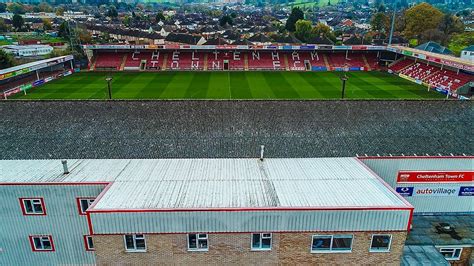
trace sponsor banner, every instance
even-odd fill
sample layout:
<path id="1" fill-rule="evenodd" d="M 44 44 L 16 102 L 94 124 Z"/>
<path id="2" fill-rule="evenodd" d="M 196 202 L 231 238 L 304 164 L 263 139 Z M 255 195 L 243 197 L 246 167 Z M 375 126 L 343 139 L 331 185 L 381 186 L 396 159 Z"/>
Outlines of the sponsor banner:
<path id="1" fill-rule="evenodd" d="M 312 66 L 312 71 L 327 71 L 327 68 L 322 66 Z"/>
<path id="2" fill-rule="evenodd" d="M 283 46 L 282 49 L 285 50 L 293 50 L 293 46 Z"/>
<path id="3" fill-rule="evenodd" d="M 397 193 L 404 197 L 408 197 L 413 195 L 413 193 L 414 187 L 397 187 L 396 190 Z"/>
<path id="4" fill-rule="evenodd" d="M 295 67 L 290 67 L 290 70 L 297 71 L 302 71 L 306 70 L 305 67 L 299 67 L 293 66 Z"/>
<path id="5" fill-rule="evenodd" d="M 269 45 L 271 46 L 265 46 L 266 49 L 277 49 L 280 47 L 273 45 Z"/>
<path id="6" fill-rule="evenodd" d="M 447 95 L 448 94 L 448 90 L 444 89 L 445 88 L 436 87 L 435 90 L 440 93 Z"/>
<path id="7" fill-rule="evenodd" d="M 407 76 L 403 74 L 399 74 L 399 77 L 403 78 L 412 82 L 416 82 L 416 80 L 414 78 Z"/>
<path id="8" fill-rule="evenodd" d="M 399 50 L 395 48 L 391 47 L 387 47 L 387 50 L 392 52 L 396 52 L 399 53 Z"/>
<path id="9" fill-rule="evenodd" d="M 247 49 L 250 47 L 247 45 L 238 45 L 237 44 L 236 49 Z"/>
<path id="10" fill-rule="evenodd" d="M 474 196 L 474 186 L 461 186 L 459 192 L 458 196 Z"/>
<path id="11" fill-rule="evenodd" d="M 352 48 L 352 50 L 367 50 L 367 46 L 365 45 L 353 45 Z"/>
<path id="12" fill-rule="evenodd" d="M 442 186 L 409 186 L 407 187 L 396 187 L 396 191 L 402 196 L 407 197 L 451 197 L 455 196 L 455 197 L 459 196 L 460 190 L 461 187 L 457 186 L 446 186 L 448 187 Z"/>
<path id="13" fill-rule="evenodd" d="M 423 81 L 418 79 L 415 79 L 415 83 L 416 83 L 420 85 L 424 82 Z"/>
<path id="14" fill-rule="evenodd" d="M 53 77 L 48 77 L 44 79 L 45 84 L 46 83 L 49 82 L 53 80 Z"/>
<path id="15" fill-rule="evenodd" d="M 64 72 L 63 76 L 68 76 L 72 74 L 72 71 L 68 70 L 69 71 Z"/>
<path id="16" fill-rule="evenodd" d="M 316 46 L 312 45 L 301 45 L 303 46 L 299 46 L 299 49 L 303 50 L 307 50 L 310 49 L 308 50 L 316 49 Z"/>
<path id="17" fill-rule="evenodd" d="M 21 91 L 20 87 L 16 87 L 14 88 L 4 92 L 4 96 L 7 97 L 14 94 L 19 93 Z"/>
<path id="18" fill-rule="evenodd" d="M 350 50 L 351 48 L 351 46 L 333 46 L 333 49 L 338 50 Z"/>
<path id="19" fill-rule="evenodd" d="M 413 53 L 410 51 L 403 50 L 402 53 L 404 55 L 412 56 Z"/>
<path id="20" fill-rule="evenodd" d="M 474 172 L 472 171 L 399 171 L 397 177 L 397 183 L 446 183 L 469 182 L 473 182 Z"/>
<path id="21" fill-rule="evenodd" d="M 461 95 L 460 94 L 458 98 L 461 100 L 469 100 L 469 98 Z"/>
<path id="22" fill-rule="evenodd" d="M 426 59 L 426 55 L 422 54 L 417 54 L 417 57 L 424 60 Z"/>
<path id="23" fill-rule="evenodd" d="M 349 67 L 349 70 L 352 71 L 363 71 L 363 68 L 359 67 Z"/>
<path id="24" fill-rule="evenodd" d="M 368 50 L 384 50 L 386 49 L 385 46 L 367 46 Z"/>
<path id="25" fill-rule="evenodd" d="M 32 83 L 32 86 L 38 86 L 45 83 L 45 80 L 41 79 L 42 80 L 38 80 Z"/>
<path id="26" fill-rule="evenodd" d="M 74 59 L 73 55 L 68 55 L 65 57 L 65 61 L 68 61 Z"/>
<path id="27" fill-rule="evenodd" d="M 22 84 L 24 85 L 20 85 L 20 89 L 21 91 L 25 91 L 32 88 L 33 87 L 32 84 Z"/>

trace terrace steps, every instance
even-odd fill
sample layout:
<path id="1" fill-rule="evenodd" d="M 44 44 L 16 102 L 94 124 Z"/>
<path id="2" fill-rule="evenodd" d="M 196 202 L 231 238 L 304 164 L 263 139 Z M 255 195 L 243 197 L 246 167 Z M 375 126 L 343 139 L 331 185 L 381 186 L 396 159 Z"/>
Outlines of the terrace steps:
<path id="1" fill-rule="evenodd" d="M 96 70 L 95 69 L 96 64 L 97 60 L 96 56 L 95 58 L 94 56 L 92 63 L 92 65 L 91 65 L 89 70 L 92 71 Z"/>
<path id="2" fill-rule="evenodd" d="M 163 61 L 162 70 L 166 70 L 168 55 L 169 54 L 164 54 Z"/>
<path id="3" fill-rule="evenodd" d="M 289 71 L 290 70 L 288 58 L 288 56 L 285 52 L 284 57 L 284 62 L 286 71 Z"/>
<path id="4" fill-rule="evenodd" d="M 365 66 L 365 68 L 368 70 L 366 71 L 371 71 L 372 69 L 365 55 L 362 55 Z"/>
<path id="5" fill-rule="evenodd" d="M 127 55 L 125 54 L 122 59 L 122 62 L 121 62 L 119 70 L 122 71 L 124 70 L 125 64 L 127 59 Z"/>
<path id="6" fill-rule="evenodd" d="M 330 67 L 329 61 L 326 55 L 327 54 L 323 54 L 323 59 L 326 67 L 329 72 L 331 68 Z"/>
<path id="7" fill-rule="evenodd" d="M 247 71 L 249 70 L 248 63 L 248 55 L 246 52 L 244 55 L 244 70 Z"/>
<path id="8" fill-rule="evenodd" d="M 208 55 L 206 52 L 204 55 L 204 61 L 203 70 L 206 71 L 208 70 Z"/>

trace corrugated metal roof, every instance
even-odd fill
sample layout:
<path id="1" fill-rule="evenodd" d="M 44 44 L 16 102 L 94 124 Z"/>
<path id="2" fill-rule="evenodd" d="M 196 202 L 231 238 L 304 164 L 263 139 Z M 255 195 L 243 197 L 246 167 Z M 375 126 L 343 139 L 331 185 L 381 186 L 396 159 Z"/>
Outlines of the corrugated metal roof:
<path id="1" fill-rule="evenodd" d="M 65 58 L 68 56 L 60 56 L 58 57 L 50 58 L 24 64 L 0 70 L 0 74 L 3 74 L 12 72 L 26 68 L 32 67 L 43 64 L 44 63 L 52 62 L 63 58 Z"/>
<path id="2" fill-rule="evenodd" d="M 161 159 L 99 160 L 89 159 L 68 161 L 70 173 L 66 175 L 62 174 L 62 166 L 60 160 L 8 160 L 0 161 L 0 182 L 90 182 L 113 181 L 115 182 L 95 205 L 94 210 L 113 209 L 146 209 L 229 208 L 292 207 L 373 207 L 385 206 L 406 207 L 406 203 L 386 187 L 355 158 L 286 158 L 284 159 L 266 159 L 262 161 L 255 159 Z"/>

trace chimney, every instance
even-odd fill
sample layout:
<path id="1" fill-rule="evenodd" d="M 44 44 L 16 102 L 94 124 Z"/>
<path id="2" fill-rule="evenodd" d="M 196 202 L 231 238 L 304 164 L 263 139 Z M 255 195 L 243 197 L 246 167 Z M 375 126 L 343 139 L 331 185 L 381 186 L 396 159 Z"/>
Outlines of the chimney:
<path id="1" fill-rule="evenodd" d="M 69 174 L 68 166 L 67 164 L 67 160 L 62 160 L 61 162 L 63 166 L 63 174 Z"/>
<path id="2" fill-rule="evenodd" d="M 260 151 L 260 160 L 263 161 L 264 157 L 264 145 L 261 145 L 260 148 L 261 148 Z"/>

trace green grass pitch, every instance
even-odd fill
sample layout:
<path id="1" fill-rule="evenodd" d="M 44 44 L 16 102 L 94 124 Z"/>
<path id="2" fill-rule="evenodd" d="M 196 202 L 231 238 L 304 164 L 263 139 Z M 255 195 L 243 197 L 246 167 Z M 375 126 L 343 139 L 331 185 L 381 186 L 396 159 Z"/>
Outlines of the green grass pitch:
<path id="1" fill-rule="evenodd" d="M 342 84 L 340 79 L 342 72 L 256 72 L 252 71 L 242 72 L 199 72 L 194 72 L 83 72 L 59 79 L 28 91 L 26 95 L 18 94 L 12 98 L 21 99 L 107 99 L 107 87 L 106 76 L 111 75 L 113 79 L 111 84 L 113 99 L 340 99 Z M 345 98 L 352 99 L 410 99 L 443 98 L 444 96 L 435 92 L 428 92 L 426 87 L 421 86 L 387 73 L 377 72 L 349 72 L 345 94 Z"/>

